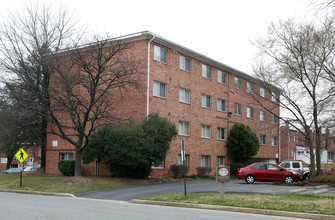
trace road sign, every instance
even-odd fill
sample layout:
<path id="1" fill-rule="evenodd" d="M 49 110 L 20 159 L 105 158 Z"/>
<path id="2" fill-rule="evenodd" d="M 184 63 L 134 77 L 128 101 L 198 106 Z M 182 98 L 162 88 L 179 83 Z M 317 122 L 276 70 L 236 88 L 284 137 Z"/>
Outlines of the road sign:
<path id="1" fill-rule="evenodd" d="M 28 155 L 24 150 L 22 147 L 15 155 L 15 156 L 21 164 L 22 163 L 23 163 L 28 156 Z"/>
<path id="2" fill-rule="evenodd" d="M 18 169 L 19 171 L 23 171 L 23 164 L 21 163 L 19 164 L 18 165 Z"/>

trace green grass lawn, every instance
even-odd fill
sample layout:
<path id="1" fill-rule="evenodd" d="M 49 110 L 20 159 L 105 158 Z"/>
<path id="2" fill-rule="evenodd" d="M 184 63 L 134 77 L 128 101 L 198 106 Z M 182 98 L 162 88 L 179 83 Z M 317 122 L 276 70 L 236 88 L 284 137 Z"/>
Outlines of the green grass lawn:
<path id="1" fill-rule="evenodd" d="M 314 195 L 306 195 L 284 194 L 238 194 L 226 193 L 224 197 L 224 201 L 220 201 L 218 193 L 189 193 L 185 199 L 184 194 L 172 194 L 155 196 L 144 198 L 144 200 L 158 201 L 175 202 L 182 203 L 203 204 L 227 206 L 251 208 L 296 212 L 331 215 L 335 215 L 335 197 L 320 196 Z"/>
<path id="2" fill-rule="evenodd" d="M 143 181 L 139 180 L 119 178 L 105 177 L 69 177 L 63 176 L 31 175 L 31 173 L 23 173 L 22 183 L 22 187 L 20 187 L 20 177 L 19 173 L 12 174 L 0 175 L 0 189 L 30 190 L 33 191 L 54 192 L 61 193 L 72 193 L 72 194 L 91 191 L 112 188 L 120 187 L 139 184 L 143 184 Z"/>

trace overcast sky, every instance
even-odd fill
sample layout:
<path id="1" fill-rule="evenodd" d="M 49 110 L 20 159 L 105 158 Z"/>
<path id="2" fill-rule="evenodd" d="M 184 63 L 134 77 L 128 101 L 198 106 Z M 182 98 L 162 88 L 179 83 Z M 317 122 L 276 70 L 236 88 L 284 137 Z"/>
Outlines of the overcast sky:
<path id="1" fill-rule="evenodd" d="M 147 30 L 167 39 L 191 49 L 241 71 L 252 74 L 252 65 L 257 49 L 250 43 L 258 36 L 264 36 L 268 25 L 281 19 L 285 19 L 294 17 L 300 19 L 308 19 L 311 15 L 312 8 L 311 0 L 200 0 L 171 0 L 167 1 L 153 0 L 45 0 L 45 2 L 52 2 L 56 7 L 61 3 L 66 5 L 86 24 L 89 30 L 116 36 L 124 35 Z M 21 5 L 30 1 L 27 0 L 1 0 L 0 12 L 2 15 L 7 11 L 14 11 L 23 6 Z"/>

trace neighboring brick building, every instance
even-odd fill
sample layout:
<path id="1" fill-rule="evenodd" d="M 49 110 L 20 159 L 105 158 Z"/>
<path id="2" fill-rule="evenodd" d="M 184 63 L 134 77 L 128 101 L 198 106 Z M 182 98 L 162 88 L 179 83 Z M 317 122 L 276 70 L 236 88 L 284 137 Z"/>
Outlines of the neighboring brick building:
<path id="1" fill-rule="evenodd" d="M 304 135 L 296 130 L 289 128 L 289 125 L 286 121 L 285 126 L 280 126 L 280 160 L 301 160 L 310 165 L 310 150 L 308 144 L 306 143 Z M 320 153 L 321 157 L 321 163 L 335 163 L 335 137 L 330 136 L 328 128 L 325 133 L 321 135 L 321 149 Z M 312 134 L 313 139 L 314 155 L 315 153 L 315 145 L 316 147 L 315 138 L 315 134 Z"/>
<path id="2" fill-rule="evenodd" d="M 24 149 L 28 155 L 28 156 L 24 162 L 23 163 L 25 167 L 28 166 L 32 166 L 39 167 L 41 163 L 41 153 L 40 148 L 36 147 L 32 147 L 30 148 L 24 148 Z M 7 160 L 6 154 L 0 153 L 0 171 L 6 170 Z M 11 167 L 13 168 L 17 168 L 18 166 L 19 161 L 14 157 L 11 163 Z"/>
<path id="3" fill-rule="evenodd" d="M 158 177 L 171 175 L 169 169 L 171 165 L 180 163 L 180 144 L 182 138 L 185 142 L 186 157 L 189 168 L 189 174 L 196 174 L 196 167 L 203 166 L 208 166 L 215 170 L 216 165 L 229 165 L 231 161 L 227 152 L 227 137 L 232 126 L 236 123 L 242 123 L 249 126 L 260 138 L 261 147 L 258 153 L 252 160 L 261 161 L 278 162 L 279 156 L 279 123 L 276 117 L 263 109 L 259 102 L 279 116 L 279 92 L 273 92 L 261 87 L 262 83 L 260 80 L 161 37 L 148 32 L 142 32 L 137 34 L 127 36 L 122 38 L 131 42 L 130 54 L 142 57 L 147 67 L 145 71 L 149 74 L 141 78 L 143 85 L 149 84 L 149 94 L 146 87 L 142 92 L 129 91 L 129 96 L 116 108 L 119 112 L 139 120 L 144 120 L 148 113 L 159 112 L 161 117 L 166 117 L 177 126 L 179 134 L 172 142 L 166 158 L 161 164 L 156 164 L 153 168 L 151 176 Z M 46 173 L 58 173 L 57 165 L 58 159 L 74 159 L 74 147 L 67 142 L 55 136 L 49 135 L 47 139 L 46 168 Z M 88 165 L 82 165 L 82 175 L 110 175 L 109 170 L 104 164 L 99 162 Z M 148 46 L 150 51 L 148 55 Z"/>

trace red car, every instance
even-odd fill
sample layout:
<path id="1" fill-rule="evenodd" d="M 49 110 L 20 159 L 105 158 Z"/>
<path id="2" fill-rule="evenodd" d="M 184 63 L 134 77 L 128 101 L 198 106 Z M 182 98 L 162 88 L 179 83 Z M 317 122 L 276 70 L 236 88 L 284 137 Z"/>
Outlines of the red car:
<path id="1" fill-rule="evenodd" d="M 255 180 L 256 181 L 282 181 L 286 183 L 291 183 L 300 181 L 300 177 L 298 173 L 289 171 L 275 164 L 269 163 L 254 163 L 246 167 L 238 169 L 237 178 L 240 179 L 244 179 L 246 183 L 251 184 L 253 184 Z"/>

